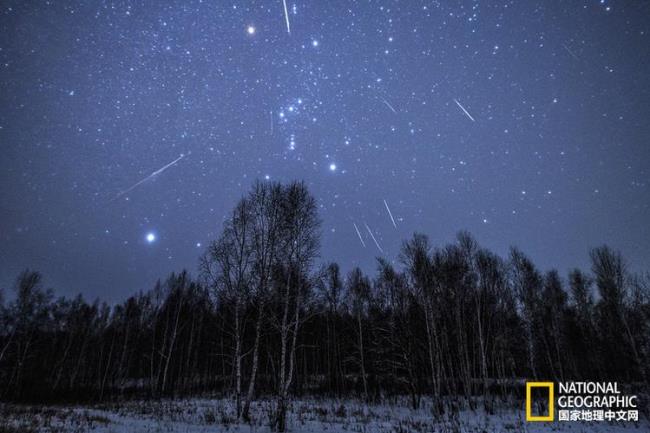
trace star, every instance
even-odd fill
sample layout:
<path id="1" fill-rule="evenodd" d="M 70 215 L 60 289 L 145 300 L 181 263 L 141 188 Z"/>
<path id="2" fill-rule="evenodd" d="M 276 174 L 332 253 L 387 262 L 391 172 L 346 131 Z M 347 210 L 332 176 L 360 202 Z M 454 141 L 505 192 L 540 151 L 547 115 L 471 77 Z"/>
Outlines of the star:
<path id="1" fill-rule="evenodd" d="M 253 25 L 249 25 L 247 28 L 247 33 L 250 35 L 254 35 L 256 33 L 256 29 Z"/>
<path id="2" fill-rule="evenodd" d="M 150 244 L 156 241 L 157 238 L 155 234 L 156 233 L 150 232 L 148 233 L 147 233 L 145 238 L 147 242 L 148 243 Z"/>
<path id="3" fill-rule="evenodd" d="M 335 163 L 331 163 L 329 166 L 329 170 L 333 172 L 335 172 L 337 169 L 337 165 Z"/>

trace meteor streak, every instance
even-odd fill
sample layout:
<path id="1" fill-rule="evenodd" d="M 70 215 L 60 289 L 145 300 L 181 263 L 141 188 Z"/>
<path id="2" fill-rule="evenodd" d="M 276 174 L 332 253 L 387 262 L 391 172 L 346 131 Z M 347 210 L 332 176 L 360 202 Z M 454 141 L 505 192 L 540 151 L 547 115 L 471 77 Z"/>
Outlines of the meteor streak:
<path id="1" fill-rule="evenodd" d="M 385 105 L 387 105 L 390 110 L 394 113 L 397 114 L 397 112 L 393 106 L 384 98 L 381 98 Z"/>
<path id="2" fill-rule="evenodd" d="M 564 43 L 562 45 L 569 54 L 577 60 L 580 60 L 578 56 Z"/>
<path id="3" fill-rule="evenodd" d="M 461 104 L 457 99 L 454 99 L 454 101 L 458 106 L 469 118 L 471 120 L 474 122 L 475 122 L 475 120 L 470 114 Z"/>
<path id="4" fill-rule="evenodd" d="M 284 15 L 285 17 L 286 25 L 288 34 L 290 35 L 291 31 L 290 29 L 290 25 L 288 11 L 287 7 L 286 0 L 283 0 Z"/>
<path id="5" fill-rule="evenodd" d="M 140 185 L 157 176 L 176 164 L 186 156 L 185 154 L 181 154 L 179 157 L 155 171 L 146 177 L 137 182 L 125 190 L 122 191 L 116 195 L 117 196 L 112 199 L 115 200 L 128 193 Z M 189 151 L 187 155 L 191 154 Z"/>
<path id="6" fill-rule="evenodd" d="M 388 205 L 386 200 L 384 199 L 383 201 L 387 211 L 389 215 L 391 220 L 394 227 L 397 228 L 396 223 L 394 219 L 391 211 Z"/>
<path id="7" fill-rule="evenodd" d="M 358 236 L 360 241 L 364 248 L 366 247 L 366 245 L 362 237 L 358 228 L 354 222 L 353 221 L 353 225 Z"/>
<path id="8" fill-rule="evenodd" d="M 374 242 L 376 246 L 382 254 L 384 253 L 383 249 L 382 249 L 374 235 L 368 225 L 364 221 L 364 224 L 366 228 Z"/>
<path id="9" fill-rule="evenodd" d="M 269 112 L 270 116 L 270 132 L 272 136 L 274 132 L 274 124 L 273 115 L 273 111 L 271 111 Z"/>

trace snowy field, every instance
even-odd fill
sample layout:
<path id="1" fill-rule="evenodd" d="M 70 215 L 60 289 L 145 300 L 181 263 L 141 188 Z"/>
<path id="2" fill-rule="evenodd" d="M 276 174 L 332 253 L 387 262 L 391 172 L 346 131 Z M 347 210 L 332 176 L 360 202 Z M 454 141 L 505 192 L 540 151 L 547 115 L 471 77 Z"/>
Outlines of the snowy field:
<path id="1" fill-rule="evenodd" d="M 225 400 L 192 399 L 188 400 L 167 400 L 152 402 L 134 402 L 97 406 L 36 407 L 0 405 L 0 433 L 62 432 L 85 432 L 108 433 L 139 432 L 193 433 L 206 432 L 269 432 L 269 421 L 272 407 L 270 402 L 261 402 L 253 407 L 251 424 L 236 423 L 232 402 Z M 435 422 L 431 415 L 430 406 L 424 403 L 419 410 L 412 410 L 402 404 L 365 405 L 356 400 L 330 400 L 305 399 L 293 402 L 287 428 L 292 432 L 326 432 L 330 433 L 347 432 L 369 433 L 434 432 L 446 433 L 537 432 L 650 432 L 650 423 L 645 420 L 638 423 L 624 423 L 610 424 L 605 422 L 589 423 L 564 422 L 546 423 L 526 423 L 523 418 L 523 411 L 506 410 L 487 416 L 480 411 L 465 410 L 455 419 L 446 418 Z"/>

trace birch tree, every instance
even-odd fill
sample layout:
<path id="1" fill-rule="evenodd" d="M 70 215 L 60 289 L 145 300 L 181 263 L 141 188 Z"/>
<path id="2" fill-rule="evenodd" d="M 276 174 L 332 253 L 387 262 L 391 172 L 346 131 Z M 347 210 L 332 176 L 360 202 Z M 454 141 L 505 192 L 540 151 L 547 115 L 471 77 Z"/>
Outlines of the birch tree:
<path id="1" fill-rule="evenodd" d="M 235 372 L 235 384 L 234 389 L 237 418 L 242 417 L 242 369 L 244 325 L 244 313 L 250 294 L 250 287 L 253 277 L 253 218 L 250 202 L 246 199 L 242 199 L 235 208 L 230 218 L 225 224 L 223 232 L 219 239 L 210 246 L 202 262 L 202 269 L 204 274 L 210 282 L 217 295 L 218 300 L 232 307 L 234 316 L 232 325 L 234 345 L 232 358 Z"/>
<path id="2" fill-rule="evenodd" d="M 276 293 L 281 311 L 278 318 L 277 328 L 279 329 L 280 341 L 278 389 L 273 426 L 278 432 L 286 431 L 286 416 L 290 386 L 292 384 L 295 367 L 296 344 L 300 325 L 302 319 L 301 315 L 304 303 L 313 283 L 310 277 L 311 267 L 318 253 L 320 242 L 320 222 L 317 212 L 315 199 L 309 193 L 304 183 L 294 182 L 283 188 L 281 204 L 282 226 L 281 246 L 278 252 L 280 256 L 278 265 L 279 273 L 282 277 Z"/>

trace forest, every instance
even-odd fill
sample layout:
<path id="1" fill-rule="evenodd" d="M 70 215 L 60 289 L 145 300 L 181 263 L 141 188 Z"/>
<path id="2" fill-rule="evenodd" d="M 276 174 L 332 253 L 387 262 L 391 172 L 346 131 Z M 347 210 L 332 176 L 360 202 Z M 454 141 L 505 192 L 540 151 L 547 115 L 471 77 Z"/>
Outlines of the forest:
<path id="1" fill-rule="evenodd" d="M 185 270 L 171 275 L 116 305 L 81 297 L 67 299 L 44 287 L 42 274 L 27 269 L 18 276 L 14 287 L 0 292 L 0 400 L 16 402 L 97 402 L 131 398 L 151 399 L 211 394 L 232 397 L 238 418 L 246 420 L 255 399 L 274 401 L 274 426 L 281 431 L 285 429 L 287 405 L 299 395 L 348 396 L 368 402 L 402 396 L 416 409 L 424 397 L 433 401 L 434 415 L 482 404 L 487 413 L 500 401 L 521 398 L 524 380 L 606 380 L 648 390 L 650 371 L 650 277 L 631 272 L 621 254 L 604 245 L 590 250 L 591 269 L 560 275 L 557 270 L 542 271 L 517 247 L 503 258 L 482 247 L 466 232 L 459 233 L 455 242 L 442 246 L 432 246 L 426 235 L 417 233 L 403 243 L 395 263 L 379 257 L 372 276 L 355 268 L 344 274 L 337 263 L 326 263 L 319 257 L 320 227 L 317 202 L 303 183 L 258 182 L 234 207 L 219 237 L 206 248 L 194 276 Z"/>

